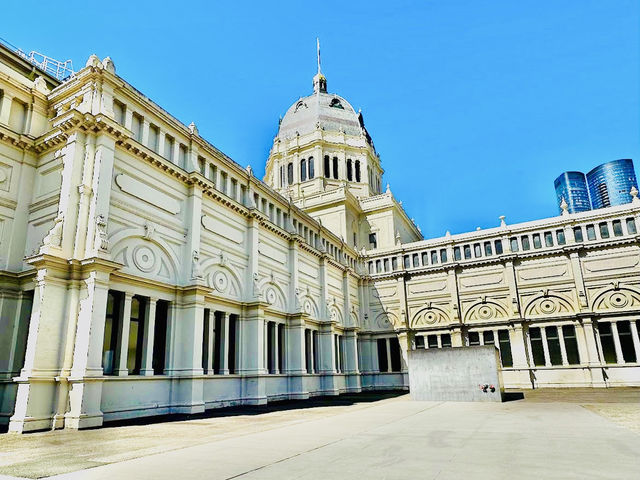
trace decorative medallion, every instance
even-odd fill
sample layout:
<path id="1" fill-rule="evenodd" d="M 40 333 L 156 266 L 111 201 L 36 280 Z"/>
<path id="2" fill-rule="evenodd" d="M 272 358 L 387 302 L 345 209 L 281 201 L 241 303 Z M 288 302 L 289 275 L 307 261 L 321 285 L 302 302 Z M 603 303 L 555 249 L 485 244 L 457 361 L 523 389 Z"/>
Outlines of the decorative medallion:
<path id="1" fill-rule="evenodd" d="M 310 300 L 307 300 L 304 304 L 304 312 L 307 314 L 311 314 L 312 310 L 312 308 Z"/>
<path id="2" fill-rule="evenodd" d="M 152 249 L 147 246 L 142 245 L 135 248 L 133 252 L 133 261 L 137 268 L 143 272 L 147 273 L 153 270 L 154 266 L 156 262 L 156 258 L 154 253 Z"/>
<path id="3" fill-rule="evenodd" d="M 222 293 L 226 291 L 229 283 L 227 275 L 223 271 L 217 270 L 213 275 L 213 287 L 218 291 Z"/>
<path id="4" fill-rule="evenodd" d="M 266 298 L 267 303 L 271 304 L 272 305 L 276 303 L 277 296 L 275 291 L 273 288 L 269 288 L 266 292 L 265 298 Z"/>

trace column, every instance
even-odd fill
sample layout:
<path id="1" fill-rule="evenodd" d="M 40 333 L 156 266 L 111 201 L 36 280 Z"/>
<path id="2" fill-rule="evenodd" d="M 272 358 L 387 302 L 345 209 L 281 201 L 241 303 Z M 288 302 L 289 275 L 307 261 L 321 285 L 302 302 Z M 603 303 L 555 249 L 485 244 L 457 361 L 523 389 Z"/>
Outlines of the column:
<path id="1" fill-rule="evenodd" d="M 561 324 L 557 327 L 558 331 L 558 336 L 560 345 L 562 364 L 564 365 L 568 365 L 567 355 L 565 346 L 563 333 Z"/>
<path id="2" fill-rule="evenodd" d="M 149 298 L 146 303 L 145 310 L 144 333 L 143 342 L 141 371 L 140 374 L 144 376 L 153 376 L 153 355 L 154 341 L 157 298 Z"/>
<path id="3" fill-rule="evenodd" d="M 207 347 L 206 370 L 206 374 L 210 375 L 214 374 L 213 363 L 214 358 L 215 334 L 216 336 L 215 327 L 215 312 L 213 309 L 209 309 L 209 313 L 207 325 L 208 329 L 208 343 Z"/>
<path id="4" fill-rule="evenodd" d="M 451 331 L 451 339 L 452 347 L 462 347 L 463 345 L 463 340 L 461 327 L 454 327 Z"/>
<path id="5" fill-rule="evenodd" d="M 390 345 L 390 338 L 385 338 L 386 344 L 387 364 L 387 372 L 391 372 L 392 370 L 391 358 Z"/>
<path id="6" fill-rule="evenodd" d="M 637 327 L 636 321 L 632 320 L 630 322 L 632 338 L 635 352 L 636 354 L 636 362 L 640 362 L 640 342 L 639 333 Z"/>
<path id="7" fill-rule="evenodd" d="M 551 364 L 548 346 L 546 334 L 546 328 L 544 327 L 540 327 L 543 349 L 545 360 L 545 364 L 546 366 L 550 366 Z"/>
<path id="8" fill-rule="evenodd" d="M 615 350 L 618 364 L 625 364 L 624 358 L 622 352 L 616 321 L 611 321 L 611 327 L 614 343 Z"/>
<path id="9" fill-rule="evenodd" d="M 274 374 L 280 374 L 279 365 L 280 361 L 279 348 L 279 330 L 277 322 L 273 322 L 273 354 L 274 358 L 273 362 L 274 368 Z"/>
<path id="10" fill-rule="evenodd" d="M 125 116 L 125 124 L 124 127 L 131 131 L 132 125 L 133 116 L 133 112 L 130 107 L 126 107 Z"/>
<path id="11" fill-rule="evenodd" d="M 527 354 L 527 350 L 523 325 L 521 324 L 515 324 L 512 329 L 509 329 L 511 347 L 513 364 L 513 368 L 528 369 L 529 365 Z"/>
<path id="12" fill-rule="evenodd" d="M 599 352 L 593 322 L 591 318 L 584 318 L 581 324 L 577 325 L 576 331 L 578 339 L 578 346 L 582 345 L 582 349 L 579 351 L 583 362 L 588 364 L 590 366 L 600 366 L 601 362 L 598 352 Z M 583 335 L 578 335 L 580 331 Z"/>
<path id="13" fill-rule="evenodd" d="M 185 168 L 183 167 L 185 166 L 180 164 L 180 143 L 177 137 L 174 141 L 173 146 L 173 153 L 172 162 L 180 167 Z"/>
<path id="14" fill-rule="evenodd" d="M 228 358 L 229 352 L 229 314 L 226 312 L 222 312 L 221 331 L 220 333 L 221 337 L 220 363 L 220 374 L 225 375 L 229 374 Z"/>
<path id="15" fill-rule="evenodd" d="M 169 156 L 165 150 L 165 138 L 166 134 L 163 130 L 159 129 L 158 132 L 158 140 L 157 138 L 158 145 L 157 152 L 160 156 L 166 158 L 167 160 Z"/>
<path id="16" fill-rule="evenodd" d="M 117 358 L 117 367 L 115 373 L 119 376 L 124 376 L 128 375 L 127 361 L 128 357 L 128 346 L 130 325 L 131 307 L 133 293 L 127 292 L 124 295 L 124 302 L 122 310 L 120 334 L 119 333 L 118 346 L 119 352 Z"/>
<path id="17" fill-rule="evenodd" d="M 9 122 L 11 105 L 14 97 L 7 92 L 3 92 L 1 99 L 0 108 L 0 123 L 8 126 Z"/>

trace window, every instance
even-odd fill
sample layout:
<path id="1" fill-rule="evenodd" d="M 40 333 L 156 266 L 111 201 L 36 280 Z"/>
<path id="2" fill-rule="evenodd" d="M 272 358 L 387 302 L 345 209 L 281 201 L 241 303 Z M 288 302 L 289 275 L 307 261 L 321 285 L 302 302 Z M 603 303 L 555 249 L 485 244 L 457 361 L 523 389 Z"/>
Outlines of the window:
<path id="1" fill-rule="evenodd" d="M 442 334 L 441 337 L 441 347 L 444 348 L 449 348 L 452 346 L 451 339 L 451 335 L 449 334 Z"/>
<path id="2" fill-rule="evenodd" d="M 395 272 L 398 268 L 398 261 L 397 257 L 392 257 L 392 268 Z"/>
<path id="3" fill-rule="evenodd" d="M 436 250 L 432 250 L 434 251 L 431 251 L 431 264 L 435 265 L 436 264 L 438 263 L 438 254 Z"/>
<path id="4" fill-rule="evenodd" d="M 422 265 L 424 266 L 428 265 L 429 261 L 428 253 L 426 252 L 422 252 L 421 256 L 422 258 Z"/>
<path id="5" fill-rule="evenodd" d="M 556 326 L 550 326 L 545 328 L 547 343 L 551 365 L 562 365 L 562 359 L 560 343 L 558 329 Z"/>
<path id="6" fill-rule="evenodd" d="M 393 337 L 389 339 L 389 344 L 391 360 L 391 371 L 396 372 L 400 372 L 402 363 L 401 360 L 401 356 L 400 345 L 399 341 L 397 337 Z"/>
<path id="7" fill-rule="evenodd" d="M 470 245 L 464 245 L 463 249 L 464 251 L 464 258 L 467 259 L 471 259 L 471 249 Z"/>
<path id="8" fill-rule="evenodd" d="M 427 338 L 427 345 L 429 349 L 436 348 L 438 348 L 438 340 L 437 335 L 428 335 Z"/>
<path id="9" fill-rule="evenodd" d="M 385 372 L 389 371 L 386 343 L 386 339 L 377 339 L 378 361 L 378 367 L 380 372 Z"/>
<path id="10" fill-rule="evenodd" d="M 419 264 L 419 256 L 418 254 L 414 254 L 413 253 L 412 258 L 413 268 L 421 266 Z"/>
<path id="11" fill-rule="evenodd" d="M 599 224 L 600 237 L 603 239 L 606 239 L 610 237 L 608 225 L 605 221 Z"/>
<path id="12" fill-rule="evenodd" d="M 528 236 L 522 236 L 521 239 L 521 243 L 523 251 L 531 250 L 530 249 L 530 241 Z"/>
<path id="13" fill-rule="evenodd" d="M 114 117 L 115 121 L 121 125 L 125 126 L 126 105 L 114 99 L 113 106 L 114 113 Z"/>
<path id="14" fill-rule="evenodd" d="M 144 332 L 144 323 L 145 321 L 144 314 L 146 303 L 144 298 L 133 296 L 131 303 L 131 309 L 128 344 L 127 363 L 128 373 L 132 375 L 139 375 L 142 361 L 142 352 Z"/>
<path id="15" fill-rule="evenodd" d="M 380 260 L 376 260 L 376 273 L 382 273 L 381 265 L 381 261 Z"/>
<path id="16" fill-rule="evenodd" d="M 307 171 L 307 167 L 306 160 L 304 159 L 302 159 L 300 163 L 300 180 L 301 182 L 306 181 Z"/>
<path id="17" fill-rule="evenodd" d="M 333 98 L 330 103 L 330 107 L 342 109 L 344 108 L 338 98 Z"/>
<path id="18" fill-rule="evenodd" d="M 165 137 L 164 152 L 163 156 L 168 159 L 168 160 L 173 162 L 174 158 L 174 149 L 175 141 L 172 136 L 166 135 Z"/>
<path id="19" fill-rule="evenodd" d="M 403 258 L 403 264 L 405 269 L 411 268 L 410 267 L 410 259 L 409 255 L 405 255 Z"/>
<path id="20" fill-rule="evenodd" d="M 517 252 L 518 250 L 518 242 L 517 237 L 512 237 L 510 240 L 510 246 L 511 252 Z"/>
<path id="21" fill-rule="evenodd" d="M 324 174 L 325 178 L 329 178 L 331 177 L 330 168 L 330 157 L 328 156 L 324 156 Z"/>
<path id="22" fill-rule="evenodd" d="M 369 274 L 373 274 L 374 272 L 373 267 L 373 263 L 371 260 L 369 263 L 368 261 L 368 266 Z"/>
<path id="23" fill-rule="evenodd" d="M 152 357 L 152 368 L 155 376 L 164 374 L 166 351 L 166 343 L 167 323 L 169 303 L 170 302 L 159 300 L 156 305 L 156 311 L 154 329 L 154 339 Z"/>
<path id="24" fill-rule="evenodd" d="M 480 258 L 482 255 L 482 251 L 481 247 L 479 243 L 475 243 L 477 244 L 474 244 L 474 254 L 475 258 Z"/>
<path id="25" fill-rule="evenodd" d="M 454 247 L 454 259 L 457 261 L 461 260 L 461 252 L 460 247 Z"/>
<path id="26" fill-rule="evenodd" d="M 562 325 L 562 330 L 567 358 L 567 362 L 572 365 L 579 364 L 580 362 L 577 343 L 575 329 L 574 325 Z"/>
<path id="27" fill-rule="evenodd" d="M 494 243 L 495 250 L 496 254 L 500 255 L 501 254 L 503 253 L 502 241 L 500 240 L 496 240 Z"/>
<path id="28" fill-rule="evenodd" d="M 440 259 L 441 263 L 446 263 L 447 261 L 447 250 L 445 249 L 441 249 L 440 252 Z"/>
<path id="29" fill-rule="evenodd" d="M 147 147 L 156 152 L 158 152 L 159 132 L 159 128 L 152 124 L 149 127 L 148 143 Z"/>
<path id="30" fill-rule="evenodd" d="M 574 227 L 573 230 L 575 241 L 579 243 L 584 241 L 582 228 L 580 227 Z"/>
<path id="31" fill-rule="evenodd" d="M 485 256 L 490 256 L 493 254 L 492 251 L 491 242 L 484 242 L 484 248 Z"/>
<path id="32" fill-rule="evenodd" d="M 370 248 L 374 248 L 373 249 L 377 248 L 377 234 L 375 233 L 370 233 L 369 236 L 369 240 Z"/>
<path id="33" fill-rule="evenodd" d="M 501 362 L 503 367 L 512 367 L 513 365 L 512 354 L 511 350 L 509 334 L 508 330 L 498 330 L 498 339 L 500 354 Z"/>
<path id="34" fill-rule="evenodd" d="M 592 224 L 586 226 L 587 234 L 587 239 L 590 241 L 596 240 L 595 226 Z"/>
<path id="35" fill-rule="evenodd" d="M 179 166 L 186 169 L 188 151 L 187 147 L 185 145 L 181 144 L 179 148 Z"/>
<path id="36" fill-rule="evenodd" d="M 389 259 L 385 258 L 383 261 L 383 267 L 385 272 L 389 272 Z"/>
<path id="37" fill-rule="evenodd" d="M 529 330 L 529 335 L 531 347 L 531 352 L 533 357 L 533 361 L 535 366 L 545 366 L 545 360 L 544 350 L 542 342 L 541 329 L 538 327 L 530 327 Z"/>
<path id="38" fill-rule="evenodd" d="M 622 224 L 620 220 L 614 220 L 612 223 L 613 232 L 614 236 L 621 236 L 623 235 Z"/>
<path id="39" fill-rule="evenodd" d="M 308 179 L 310 180 L 314 178 L 315 176 L 314 160 L 313 157 L 309 157 L 308 162 Z"/>
<path id="40" fill-rule="evenodd" d="M 546 247 L 551 247 L 554 245 L 552 233 L 550 232 L 544 232 L 545 244 Z"/>
<path id="41" fill-rule="evenodd" d="M 360 182 L 361 180 L 361 172 L 360 161 L 358 160 L 356 160 L 355 165 L 355 180 L 356 182 Z"/>
<path id="42" fill-rule="evenodd" d="M 14 98 L 11 103 L 10 107 L 9 118 L 8 124 L 11 129 L 20 134 L 25 133 L 26 128 L 27 110 L 27 105 Z"/>
<path id="43" fill-rule="evenodd" d="M 133 136 L 136 141 L 141 142 L 142 136 L 142 130 L 143 118 L 139 115 L 133 112 L 132 117 L 131 131 L 133 132 Z"/>
<path id="44" fill-rule="evenodd" d="M 566 240 L 564 230 L 560 229 L 556 231 L 556 238 L 558 245 L 564 245 L 566 244 Z"/>
<path id="45" fill-rule="evenodd" d="M 626 219 L 627 233 L 630 234 L 636 234 L 637 232 L 636 224 L 634 218 L 628 218 Z"/>
<path id="46" fill-rule="evenodd" d="M 352 161 L 351 159 L 347 159 L 347 179 L 348 181 L 352 181 L 353 177 L 352 173 Z"/>
<path id="47" fill-rule="evenodd" d="M 483 344 L 486 345 L 490 345 L 494 344 L 494 335 L 493 331 L 489 330 L 482 332 L 483 334 Z"/>
<path id="48" fill-rule="evenodd" d="M 617 363 L 617 359 L 615 350 L 615 346 L 612 332 L 611 323 L 604 322 L 602 323 L 598 323 L 598 328 L 600 341 L 603 355 L 605 363 L 610 364 Z"/>
<path id="49" fill-rule="evenodd" d="M 480 345 L 480 343 L 479 332 L 469 332 L 468 335 L 468 345 L 471 346 L 476 346 Z"/>
<path id="50" fill-rule="evenodd" d="M 420 335 L 417 335 L 415 338 L 415 343 L 416 349 L 424 349 L 425 347 L 425 345 L 424 336 Z"/>
<path id="51" fill-rule="evenodd" d="M 287 181 L 289 185 L 293 184 L 294 181 L 293 176 L 293 163 L 289 162 L 287 166 Z"/>
<path id="52" fill-rule="evenodd" d="M 121 314 L 120 310 L 121 302 L 121 294 L 118 292 L 108 291 L 107 303 L 103 345 L 102 365 L 104 375 L 113 375 L 116 369 L 118 337 L 121 326 Z"/>
<path id="53" fill-rule="evenodd" d="M 618 321 L 616 325 L 617 327 L 621 350 L 624 361 L 628 363 L 632 363 L 636 362 L 636 354 L 633 342 L 632 332 L 630 326 L 630 321 Z"/>
<path id="54" fill-rule="evenodd" d="M 338 179 L 339 178 L 338 173 L 338 159 L 337 157 L 333 157 L 332 161 L 333 167 L 333 177 L 334 179 Z"/>

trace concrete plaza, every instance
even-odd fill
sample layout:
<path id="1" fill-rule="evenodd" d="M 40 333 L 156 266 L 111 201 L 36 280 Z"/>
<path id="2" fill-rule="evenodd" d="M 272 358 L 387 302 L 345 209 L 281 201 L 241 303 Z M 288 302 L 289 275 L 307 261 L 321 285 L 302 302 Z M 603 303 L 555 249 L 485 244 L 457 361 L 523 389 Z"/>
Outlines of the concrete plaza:
<path id="1" fill-rule="evenodd" d="M 33 478 L 60 475 L 54 478 L 91 479 L 222 479 L 321 478 L 394 479 L 525 478 L 537 479 L 638 479 L 640 464 L 640 389 L 580 390 L 530 390 L 523 399 L 501 403 L 412 402 L 408 395 L 394 396 L 355 395 L 332 399 L 212 412 L 195 418 L 170 421 L 132 424 L 94 430 L 49 432 L 24 435 L 0 434 L 0 475 Z"/>

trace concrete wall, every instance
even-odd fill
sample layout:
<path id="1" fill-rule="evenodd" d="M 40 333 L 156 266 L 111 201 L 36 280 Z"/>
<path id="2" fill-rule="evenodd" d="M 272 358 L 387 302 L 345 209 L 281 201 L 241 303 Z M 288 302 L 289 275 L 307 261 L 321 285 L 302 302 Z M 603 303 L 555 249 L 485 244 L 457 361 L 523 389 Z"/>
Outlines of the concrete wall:
<path id="1" fill-rule="evenodd" d="M 423 401 L 501 401 L 502 387 L 497 353 L 497 349 L 492 346 L 421 350 L 413 350 L 408 352 L 410 394 L 412 399 Z M 480 385 L 494 387 L 494 392 L 490 388 L 484 389 Z"/>

